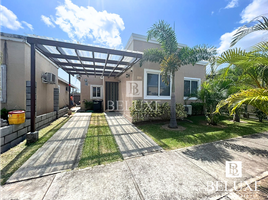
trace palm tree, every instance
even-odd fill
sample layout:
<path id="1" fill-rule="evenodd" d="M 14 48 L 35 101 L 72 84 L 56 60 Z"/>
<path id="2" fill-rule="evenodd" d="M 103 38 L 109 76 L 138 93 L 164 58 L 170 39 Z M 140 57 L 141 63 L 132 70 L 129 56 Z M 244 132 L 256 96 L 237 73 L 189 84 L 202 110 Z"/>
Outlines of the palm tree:
<path id="1" fill-rule="evenodd" d="M 252 86 L 253 89 L 243 90 L 230 96 L 226 99 L 220 102 L 217 106 L 216 112 L 219 112 L 220 108 L 226 105 L 231 109 L 231 114 L 233 114 L 237 108 L 238 108 L 243 104 L 248 104 L 254 106 L 268 115 L 268 41 L 262 41 L 252 47 L 252 51 L 248 52 L 242 50 L 237 48 L 235 49 L 230 49 L 221 54 L 221 55 L 218 59 L 218 64 L 229 63 L 228 69 L 229 67 L 234 66 L 242 69 L 244 73 L 248 76 L 249 82 Z M 258 23 L 250 27 L 244 26 L 240 27 L 233 37 L 231 44 L 231 46 L 235 45 L 238 41 L 247 35 L 255 31 L 268 30 L 268 19 L 264 16 L 259 16 L 251 21 L 258 21 Z M 263 21 L 259 20 L 262 17 Z"/>
<path id="2" fill-rule="evenodd" d="M 169 127 L 172 128 L 177 128 L 176 113 L 175 90 L 175 73 L 181 66 L 189 64 L 193 64 L 193 65 L 197 62 L 201 60 L 207 60 L 216 54 L 215 48 L 203 46 L 197 46 L 193 48 L 185 47 L 178 49 L 178 43 L 176 37 L 175 32 L 170 25 L 166 23 L 162 19 L 157 23 L 153 24 L 153 26 L 149 29 L 147 39 L 148 42 L 151 38 L 155 38 L 161 45 L 161 49 L 149 49 L 145 51 L 143 56 L 140 62 L 141 67 L 144 61 L 148 61 L 152 62 L 159 63 L 161 67 L 160 68 L 163 80 L 166 84 L 169 84 L 169 76 L 172 76 L 172 84 L 171 107 L 171 115 Z"/>
<path id="3" fill-rule="evenodd" d="M 234 35 L 231 42 L 231 47 L 233 46 L 240 40 L 247 35 L 253 32 L 258 31 L 267 31 L 268 29 L 268 18 L 264 16 L 260 15 L 262 16 L 259 16 L 250 21 L 249 23 L 239 28 L 238 29 Z M 253 22 L 257 22 L 255 21 L 259 22 L 253 26 L 248 27 L 247 25 L 251 24 Z M 263 21 L 259 20 L 262 19 Z"/>

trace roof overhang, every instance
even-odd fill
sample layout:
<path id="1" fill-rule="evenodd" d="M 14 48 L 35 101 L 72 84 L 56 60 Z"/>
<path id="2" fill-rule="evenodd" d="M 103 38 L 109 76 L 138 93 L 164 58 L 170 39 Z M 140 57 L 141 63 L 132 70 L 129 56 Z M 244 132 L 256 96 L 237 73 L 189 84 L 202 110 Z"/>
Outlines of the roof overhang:
<path id="1" fill-rule="evenodd" d="M 130 68 L 142 58 L 143 53 L 123 50 L 118 50 L 106 48 L 74 43 L 47 39 L 36 37 L 27 37 L 27 43 L 34 44 L 36 49 L 40 52 L 59 67 L 69 74 L 74 75 L 90 75 L 99 76 L 118 77 Z"/>

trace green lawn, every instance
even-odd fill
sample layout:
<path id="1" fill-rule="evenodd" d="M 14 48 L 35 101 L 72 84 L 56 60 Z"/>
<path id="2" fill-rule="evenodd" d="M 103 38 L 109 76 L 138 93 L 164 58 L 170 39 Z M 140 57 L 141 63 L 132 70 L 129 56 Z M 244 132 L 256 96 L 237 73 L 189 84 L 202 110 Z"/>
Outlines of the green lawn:
<path id="1" fill-rule="evenodd" d="M 39 148 L 63 126 L 69 119 L 70 118 L 62 117 L 53 122 L 48 126 L 44 128 L 39 131 L 39 140 L 35 143 L 27 145 L 26 140 L 22 142 L 18 145 L 12 148 L 0 156 L 1 160 L 0 168 L 1 170 L 1 185 L 5 184 L 5 183 L 11 175 L 29 159 Z"/>
<path id="2" fill-rule="evenodd" d="M 98 165 L 105 164 L 116 161 L 118 161 L 122 160 L 122 157 L 117 145 L 108 125 L 105 117 L 103 113 L 99 114 L 100 113 L 92 113 L 90 124 L 86 137 L 84 144 L 82 153 L 81 158 L 79 162 L 79 168 L 81 168 Z"/>
<path id="3" fill-rule="evenodd" d="M 256 120 L 252 120 L 240 119 L 245 122 L 240 123 L 231 121 L 231 119 L 227 117 L 222 117 L 222 119 L 218 126 L 214 126 L 206 125 L 205 118 L 204 116 L 194 116 L 186 118 L 194 122 L 192 123 L 185 121 L 179 121 L 177 124 L 186 128 L 186 130 L 182 131 L 171 131 L 162 129 L 162 125 L 167 123 L 154 123 L 139 125 L 136 126 L 148 135 L 157 143 L 164 149 L 169 150 L 176 149 L 189 146 L 221 140 L 251 134 L 263 132 L 268 131 L 268 122 L 266 121 L 261 123 Z"/>

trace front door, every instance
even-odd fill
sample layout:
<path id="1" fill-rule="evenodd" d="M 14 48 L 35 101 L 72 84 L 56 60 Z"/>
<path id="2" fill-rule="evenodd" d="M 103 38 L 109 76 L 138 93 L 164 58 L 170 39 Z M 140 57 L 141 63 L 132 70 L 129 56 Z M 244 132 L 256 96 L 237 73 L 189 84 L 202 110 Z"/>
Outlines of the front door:
<path id="1" fill-rule="evenodd" d="M 105 94 L 106 102 L 105 100 L 106 104 L 104 105 L 106 105 L 106 109 L 109 110 L 115 110 L 117 109 L 118 93 L 118 82 L 106 82 L 105 89 Z"/>

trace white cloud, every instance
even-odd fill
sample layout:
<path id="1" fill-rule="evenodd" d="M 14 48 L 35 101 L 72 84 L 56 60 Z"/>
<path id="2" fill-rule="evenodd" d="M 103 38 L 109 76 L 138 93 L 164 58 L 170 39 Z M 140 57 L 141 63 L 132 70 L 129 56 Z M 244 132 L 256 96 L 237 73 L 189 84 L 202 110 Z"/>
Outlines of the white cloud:
<path id="1" fill-rule="evenodd" d="M 256 44 L 264 40 L 266 40 L 268 39 L 268 35 L 267 31 L 256 31 L 258 32 L 254 32 L 246 36 L 238 42 L 237 43 L 233 48 L 237 47 L 246 50 L 250 50 L 251 47 Z M 230 48 L 230 44 L 232 40 L 233 35 L 236 33 L 237 29 L 236 29 L 231 32 L 228 32 L 222 35 L 220 39 L 221 40 L 220 45 L 220 46 L 217 50 L 217 51 L 219 54 Z"/>
<path id="2" fill-rule="evenodd" d="M 231 0 L 227 5 L 225 8 L 226 9 L 228 9 L 233 8 L 238 6 L 238 0 Z"/>
<path id="3" fill-rule="evenodd" d="M 30 24 L 24 21 L 21 22 L 26 25 L 30 30 L 31 28 L 31 32 L 33 30 L 33 26 Z"/>
<path id="4" fill-rule="evenodd" d="M 242 19 L 241 19 L 240 23 L 245 23 L 249 22 L 256 17 L 260 15 L 267 15 L 268 9 L 268 0 L 253 0 L 253 2 L 246 7 L 240 14 Z"/>
<path id="5" fill-rule="evenodd" d="M 212 16 L 214 13 L 214 11 L 212 11 L 211 14 Z"/>
<path id="6" fill-rule="evenodd" d="M 55 27 L 55 26 L 50 19 L 50 18 L 43 15 L 41 15 L 41 19 L 48 27 L 51 26 L 51 27 Z"/>
<path id="7" fill-rule="evenodd" d="M 53 22 L 59 26 L 64 32 L 66 32 L 71 39 L 76 40 L 93 39 L 95 43 L 111 47 L 119 47 L 122 43 L 120 35 L 120 31 L 125 29 L 123 20 L 118 14 L 108 13 L 106 10 L 97 12 L 94 8 L 89 6 L 85 7 L 80 7 L 72 3 L 71 0 L 65 0 L 65 4 L 56 7 L 56 12 L 55 21 L 51 16 L 50 18 Z"/>
<path id="8" fill-rule="evenodd" d="M 262 14 L 266 14 L 267 16 L 268 0 L 253 0 L 253 2 L 248 5 L 240 14 L 242 19 L 240 22 L 241 23 L 249 22 L 250 21 L 254 18 Z M 259 42 L 266 40 L 268 40 L 268 35 L 267 31 L 256 31 L 246 36 L 237 43 L 234 47 L 238 47 L 242 49 L 249 50 L 250 50 L 250 46 L 251 47 Z M 230 48 L 230 44 L 233 36 L 236 33 L 237 29 L 236 29 L 231 32 L 228 32 L 224 34 L 220 37 L 220 46 L 217 50 L 219 54 L 226 50 Z"/>
<path id="9" fill-rule="evenodd" d="M 8 9 L 4 6 L 0 5 L 1 17 L 1 26 L 3 26 L 13 30 L 17 30 L 21 28 L 23 29 L 22 25 L 21 24 L 17 19 L 17 17 L 12 11 Z"/>

